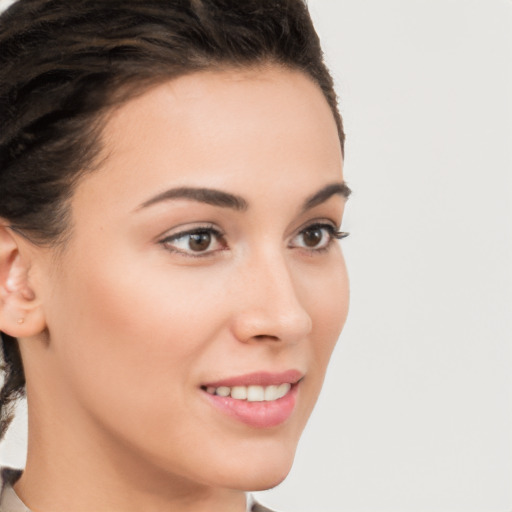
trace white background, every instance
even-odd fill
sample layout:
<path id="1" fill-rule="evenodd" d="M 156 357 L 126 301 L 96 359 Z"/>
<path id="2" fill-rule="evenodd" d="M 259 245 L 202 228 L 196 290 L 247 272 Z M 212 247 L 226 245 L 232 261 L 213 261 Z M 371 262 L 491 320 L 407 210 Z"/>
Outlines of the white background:
<path id="1" fill-rule="evenodd" d="M 295 512 L 512 512 L 512 18 L 512 0 L 309 0 L 309 5 L 336 81 L 347 134 L 345 177 L 354 191 L 344 227 L 352 236 L 343 242 L 351 276 L 352 302 L 349 319 L 333 358 L 324 391 L 300 445 L 293 471 L 284 484 L 257 497 L 268 505 Z M 23 465 L 24 417 L 20 417 L 0 451 L 1 461 Z"/>

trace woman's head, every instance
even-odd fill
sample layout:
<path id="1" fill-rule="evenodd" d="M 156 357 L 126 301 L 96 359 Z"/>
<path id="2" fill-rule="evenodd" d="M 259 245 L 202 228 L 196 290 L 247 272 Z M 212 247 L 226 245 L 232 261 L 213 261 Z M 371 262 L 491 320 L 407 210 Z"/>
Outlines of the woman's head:
<path id="1" fill-rule="evenodd" d="M 301 432 L 319 393 L 328 360 L 347 313 L 348 287 L 342 255 L 335 241 L 347 191 L 342 179 L 342 131 L 329 76 L 322 62 L 317 39 L 302 1 L 225 2 L 105 1 L 91 2 L 20 2 L 18 9 L 31 8 L 34 22 L 19 33 L 28 13 L 16 18 L 16 4 L 0 36 L 1 55 L 12 55 L 0 87 L 8 129 L 1 134 L 1 213 L 5 226 L 2 232 L 2 330 L 9 335 L 3 348 L 15 368 L 16 337 L 19 341 L 27 378 L 31 431 L 46 442 L 30 446 L 27 473 L 49 454 L 81 454 L 82 466 L 97 471 L 98 449 L 118 474 L 138 463 L 151 486 L 165 471 L 186 483 L 242 489 L 271 487 L 287 474 Z"/>

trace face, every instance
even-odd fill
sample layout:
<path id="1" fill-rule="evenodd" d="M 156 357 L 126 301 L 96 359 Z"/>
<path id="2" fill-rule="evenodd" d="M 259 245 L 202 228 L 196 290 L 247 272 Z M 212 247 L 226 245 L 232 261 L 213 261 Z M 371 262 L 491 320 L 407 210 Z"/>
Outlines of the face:
<path id="1" fill-rule="evenodd" d="M 48 335 L 41 357 L 44 361 L 46 398 L 32 390 L 34 400 L 51 400 L 79 439 L 104 447 L 103 453 L 189 482 L 240 489 L 268 488 L 282 480 L 290 469 L 297 443 L 318 395 L 332 350 L 345 321 L 348 304 L 348 284 L 343 258 L 336 234 L 340 228 L 345 201 L 340 146 L 333 116 L 319 88 L 299 72 L 271 68 L 254 70 L 195 73 L 158 86 L 118 108 L 109 119 L 104 132 L 105 156 L 101 167 L 81 180 L 71 201 L 72 231 L 64 252 L 41 263 L 39 294 L 44 308 Z"/>

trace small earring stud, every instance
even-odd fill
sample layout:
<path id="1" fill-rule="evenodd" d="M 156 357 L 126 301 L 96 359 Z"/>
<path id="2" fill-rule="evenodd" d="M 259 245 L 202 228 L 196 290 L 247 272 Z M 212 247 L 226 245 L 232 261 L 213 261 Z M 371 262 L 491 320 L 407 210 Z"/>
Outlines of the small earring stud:
<path id="1" fill-rule="evenodd" d="M 19 318 L 17 321 L 18 324 L 23 324 L 25 320 L 24 318 Z"/>

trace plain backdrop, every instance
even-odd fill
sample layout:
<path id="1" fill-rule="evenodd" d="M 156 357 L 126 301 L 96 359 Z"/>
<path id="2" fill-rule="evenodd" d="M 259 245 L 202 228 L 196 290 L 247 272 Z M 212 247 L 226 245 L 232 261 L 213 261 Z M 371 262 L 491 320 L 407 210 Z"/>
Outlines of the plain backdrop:
<path id="1" fill-rule="evenodd" d="M 353 191 L 343 229 L 352 233 L 343 243 L 351 279 L 351 312 L 335 352 L 322 395 L 298 449 L 295 466 L 287 480 L 276 489 L 258 494 L 258 499 L 280 510 L 294 512 L 511 512 L 512 506 L 512 229 L 512 0 L 309 0 L 310 8 L 335 78 L 346 129 L 346 178 Z M 22 411 L 0 450 L 0 461 L 22 466 L 24 458 L 25 418 Z"/>

